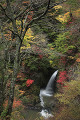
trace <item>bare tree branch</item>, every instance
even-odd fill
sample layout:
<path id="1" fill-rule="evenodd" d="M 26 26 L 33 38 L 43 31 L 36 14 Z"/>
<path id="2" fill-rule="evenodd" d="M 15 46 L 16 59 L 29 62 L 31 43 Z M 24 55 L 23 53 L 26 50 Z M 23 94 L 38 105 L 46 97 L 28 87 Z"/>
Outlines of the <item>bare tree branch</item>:
<path id="1" fill-rule="evenodd" d="M 7 14 L 5 10 L 1 4 L 0 5 L 0 6 L 2 10 L 6 16 L 11 22 L 12 20 Z"/>
<path id="2" fill-rule="evenodd" d="M 28 16 L 30 12 L 30 10 L 28 10 L 27 14 L 24 20 L 23 27 L 24 29 L 25 25 L 25 24 L 27 20 Z"/>
<path id="3" fill-rule="evenodd" d="M 23 32 L 22 39 L 23 39 L 28 28 L 34 21 L 38 20 L 44 16 L 44 14 L 45 16 L 48 11 L 50 3 L 51 0 L 49 0 L 48 3 L 47 7 L 44 13 L 41 14 L 41 15 L 37 17 L 32 19 L 26 26 L 24 31 Z"/>
<path id="4" fill-rule="evenodd" d="M 51 6 L 48 8 L 51 9 L 55 6 L 62 4 L 64 2 L 66 2 L 66 0 L 62 0 L 61 2 L 55 3 Z"/>
<path id="5" fill-rule="evenodd" d="M 12 33 L 18 37 L 19 37 L 19 38 L 22 42 L 21 36 L 20 38 L 19 34 L 15 33 L 13 30 L 9 29 L 6 30 L 8 30 L 12 32 Z"/>
<path id="6" fill-rule="evenodd" d="M 20 36 L 21 36 L 23 29 L 23 19 L 21 19 L 21 27 Z"/>
<path id="7" fill-rule="evenodd" d="M 25 13 L 25 11 L 29 8 L 26 7 L 25 9 L 18 14 L 15 18 L 16 19 L 21 16 L 21 15 Z"/>
<path id="8" fill-rule="evenodd" d="M 64 2 L 66 2 L 66 0 L 62 0 L 62 1 L 58 3 L 54 3 L 53 6 L 50 7 L 50 1 L 52 0 L 49 0 L 47 6 L 47 7 L 44 13 L 43 13 L 39 16 L 35 18 L 34 18 L 27 24 L 23 33 L 22 38 L 23 39 L 27 30 L 31 24 L 35 21 L 40 19 L 44 16 L 45 16 L 49 9 L 51 9 L 55 6 L 60 4 Z"/>

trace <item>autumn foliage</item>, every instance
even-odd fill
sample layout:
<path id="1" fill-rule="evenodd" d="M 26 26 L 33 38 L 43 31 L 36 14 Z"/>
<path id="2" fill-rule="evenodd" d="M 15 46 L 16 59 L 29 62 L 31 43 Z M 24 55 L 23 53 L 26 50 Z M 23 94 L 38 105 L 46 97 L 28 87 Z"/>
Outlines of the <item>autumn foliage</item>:
<path id="1" fill-rule="evenodd" d="M 18 100 L 15 98 L 14 97 L 13 108 L 18 107 L 22 104 L 22 101 L 20 100 Z"/>
<path id="2" fill-rule="evenodd" d="M 80 118 L 80 80 L 78 77 L 75 82 L 75 80 L 71 80 L 70 82 L 66 82 L 67 87 L 68 85 L 67 90 L 65 87 L 63 90 L 63 94 L 61 93 L 57 94 L 56 97 L 59 101 L 58 104 L 59 102 L 59 109 L 58 107 L 59 111 L 56 115 L 55 118 L 55 120 L 79 120 Z"/>
<path id="3" fill-rule="evenodd" d="M 66 58 L 62 56 L 61 55 L 60 62 L 61 63 L 65 65 L 66 63 Z"/>
<path id="4" fill-rule="evenodd" d="M 13 108 L 20 107 L 18 106 L 22 105 L 22 101 L 21 100 L 17 100 L 15 96 L 14 98 L 13 104 Z M 8 100 L 6 100 L 4 104 L 4 107 L 7 107 L 8 103 Z"/>
<path id="5" fill-rule="evenodd" d="M 63 86 L 64 82 L 65 81 L 68 79 L 67 72 L 66 71 L 61 71 L 59 74 L 59 80 L 58 78 L 57 83 L 62 84 Z"/>
<path id="6" fill-rule="evenodd" d="M 35 80 L 27 79 L 26 84 L 27 87 L 29 87 L 34 81 Z"/>

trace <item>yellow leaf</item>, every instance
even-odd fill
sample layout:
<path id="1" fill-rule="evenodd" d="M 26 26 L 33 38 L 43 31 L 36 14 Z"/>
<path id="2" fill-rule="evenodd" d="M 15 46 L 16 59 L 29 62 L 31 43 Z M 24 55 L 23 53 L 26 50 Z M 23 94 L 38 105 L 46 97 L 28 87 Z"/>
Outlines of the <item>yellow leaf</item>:
<path id="1" fill-rule="evenodd" d="M 74 16 L 79 18 L 80 16 L 80 9 L 79 9 L 73 12 L 73 14 Z"/>
<path id="2" fill-rule="evenodd" d="M 51 50 L 55 49 L 51 47 L 50 47 Z"/>
<path id="3" fill-rule="evenodd" d="M 63 23 L 66 22 L 67 22 L 68 18 L 69 20 L 70 14 L 69 16 L 70 12 L 65 13 L 64 15 L 60 15 L 57 17 L 55 18 L 58 20 Z"/>
<path id="4" fill-rule="evenodd" d="M 8 71 L 9 73 L 13 73 L 13 71 L 9 69 Z"/>
<path id="5" fill-rule="evenodd" d="M 53 62 L 52 60 L 49 61 L 51 65 Z"/>
<path id="6" fill-rule="evenodd" d="M 56 10 L 62 8 L 62 6 L 60 5 L 58 5 L 54 7 L 55 9 Z"/>

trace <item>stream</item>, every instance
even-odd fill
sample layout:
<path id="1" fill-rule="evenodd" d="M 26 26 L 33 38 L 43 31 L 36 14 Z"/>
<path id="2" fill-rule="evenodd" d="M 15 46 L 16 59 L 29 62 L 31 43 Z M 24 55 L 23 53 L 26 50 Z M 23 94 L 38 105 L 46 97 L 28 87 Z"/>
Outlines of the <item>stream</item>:
<path id="1" fill-rule="evenodd" d="M 28 110 L 27 108 L 27 111 L 26 116 L 27 120 L 40 120 L 41 116 L 42 117 L 45 119 L 50 118 L 48 117 L 53 117 L 52 108 L 54 105 L 54 101 L 53 97 L 54 93 L 53 87 L 56 76 L 57 76 L 58 70 L 54 72 L 51 77 L 45 89 L 41 89 L 40 92 L 39 96 L 40 98 L 41 103 L 40 101 L 41 110 L 40 111 L 38 110 L 33 109 L 35 110 Z"/>
<path id="2" fill-rule="evenodd" d="M 51 101 L 53 101 L 53 97 L 54 91 L 53 87 L 56 76 L 58 72 L 58 70 L 54 72 L 51 77 L 45 89 L 41 89 L 40 92 L 40 96 L 39 94 L 41 103 L 42 109 L 41 113 L 40 111 L 41 116 L 45 117 L 43 118 L 53 117 L 52 113 L 51 112 L 51 107 L 53 107 L 49 104 L 51 104 Z"/>

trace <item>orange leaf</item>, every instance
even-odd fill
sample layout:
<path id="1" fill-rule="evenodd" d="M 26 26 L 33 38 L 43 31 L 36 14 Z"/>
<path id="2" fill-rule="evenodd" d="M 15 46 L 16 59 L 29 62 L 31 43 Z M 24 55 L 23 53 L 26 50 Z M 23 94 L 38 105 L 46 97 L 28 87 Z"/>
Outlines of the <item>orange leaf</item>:
<path id="1" fill-rule="evenodd" d="M 75 60 L 78 62 L 80 62 L 80 58 L 79 58 Z"/>
<path id="2" fill-rule="evenodd" d="M 22 101 L 20 100 L 16 100 L 16 98 L 14 98 L 13 104 L 13 108 L 20 106 L 22 103 Z"/>

